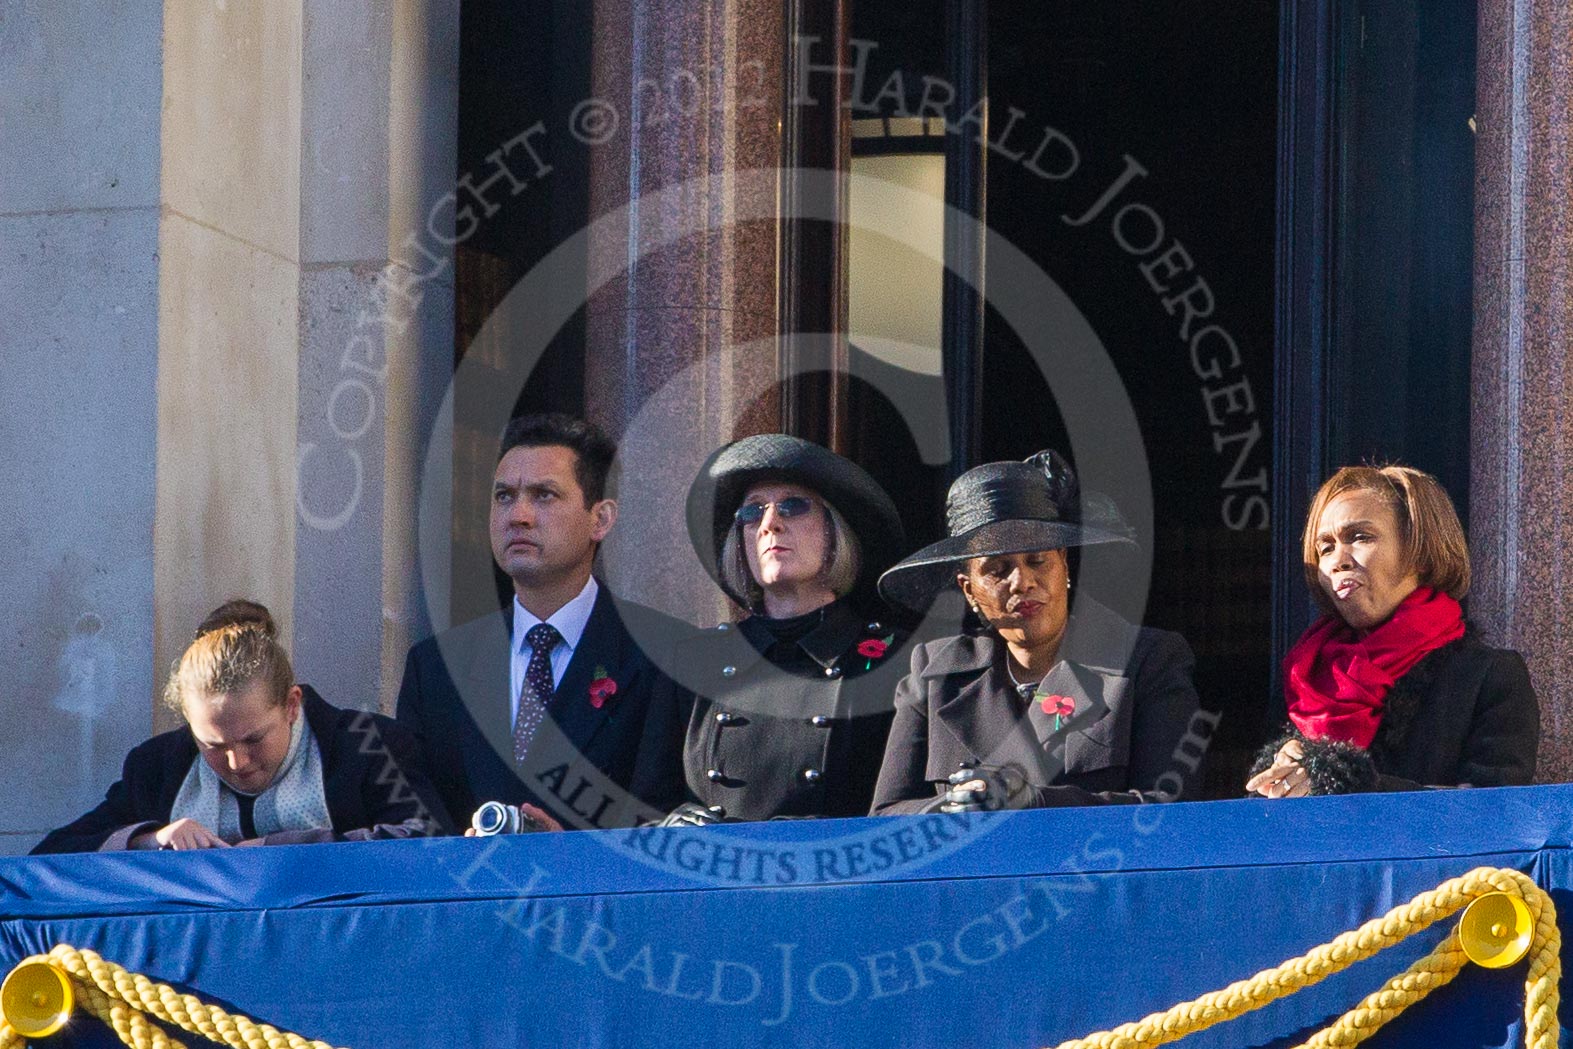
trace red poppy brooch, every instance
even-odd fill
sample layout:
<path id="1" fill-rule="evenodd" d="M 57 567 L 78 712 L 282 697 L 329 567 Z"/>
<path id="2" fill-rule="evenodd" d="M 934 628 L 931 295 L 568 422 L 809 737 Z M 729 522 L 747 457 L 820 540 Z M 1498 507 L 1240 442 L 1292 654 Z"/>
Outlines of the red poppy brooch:
<path id="1" fill-rule="evenodd" d="M 865 670 L 871 669 L 874 662 L 884 657 L 894 640 L 894 633 L 883 638 L 867 638 L 856 646 L 856 653 L 866 659 Z"/>
<path id="2" fill-rule="evenodd" d="M 600 709 L 617 691 L 617 684 L 607 673 L 605 668 L 598 665 L 595 669 L 595 677 L 590 684 L 588 690 L 589 702 L 593 708 Z"/>
<path id="3" fill-rule="evenodd" d="M 1076 705 L 1072 697 L 1061 695 L 1044 695 L 1041 699 L 1041 706 L 1045 714 L 1054 716 L 1054 730 L 1059 731 L 1064 723 L 1074 714 Z"/>

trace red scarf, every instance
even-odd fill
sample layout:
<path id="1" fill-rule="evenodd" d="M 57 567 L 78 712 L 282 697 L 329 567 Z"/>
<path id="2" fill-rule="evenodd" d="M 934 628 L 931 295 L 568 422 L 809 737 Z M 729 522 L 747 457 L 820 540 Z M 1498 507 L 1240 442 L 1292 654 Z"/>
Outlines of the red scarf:
<path id="1" fill-rule="evenodd" d="M 1402 601 L 1391 617 L 1362 638 L 1337 615 L 1327 615 L 1312 625 L 1290 651 L 1283 663 L 1287 708 L 1293 724 L 1308 738 L 1340 740 L 1368 749 L 1381 721 L 1385 697 L 1390 687 L 1426 654 L 1464 635 L 1464 624 L 1460 604 L 1450 596 L 1422 586 Z"/>

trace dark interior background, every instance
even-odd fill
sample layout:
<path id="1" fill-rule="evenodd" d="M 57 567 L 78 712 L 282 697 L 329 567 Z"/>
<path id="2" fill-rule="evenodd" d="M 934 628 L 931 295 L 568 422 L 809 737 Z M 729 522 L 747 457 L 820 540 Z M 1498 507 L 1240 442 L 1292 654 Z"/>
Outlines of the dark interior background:
<path id="1" fill-rule="evenodd" d="M 1197 652 L 1197 685 L 1208 707 L 1222 712 L 1211 765 L 1218 793 L 1230 793 L 1247 752 L 1262 739 L 1264 698 L 1270 686 L 1270 549 L 1265 512 L 1244 513 L 1242 499 L 1230 505 L 1239 531 L 1225 523 L 1226 482 L 1239 443 L 1216 450 L 1202 390 L 1247 380 L 1256 410 L 1224 418 L 1223 436 L 1258 425 L 1259 437 L 1242 476 L 1271 466 L 1277 63 L 1277 18 L 1274 4 L 1155 4 L 1124 0 L 1097 3 L 994 0 L 988 5 L 988 87 L 992 128 L 1003 129 L 1013 108 L 1024 111 L 1007 148 L 1035 149 L 1047 124 L 1076 143 L 1081 165 L 1070 178 L 1055 183 L 996 153 L 988 157 L 987 219 L 1063 288 L 1109 349 L 1140 421 L 1152 471 L 1155 535 L 1151 592 L 1145 609 L 1120 594 L 1094 595 L 1151 625 L 1182 632 Z M 1024 457 L 1046 446 L 1068 450 L 1064 427 L 1045 378 L 1018 338 L 990 311 L 985 322 L 982 461 Z M 891 3 L 857 0 L 852 35 L 878 41 L 869 83 L 882 85 L 894 68 L 902 68 L 912 112 L 919 106 L 923 74 L 946 77 L 945 0 Z M 1195 272 L 1172 279 L 1178 289 L 1203 276 L 1217 301 L 1213 317 L 1239 344 L 1241 367 L 1206 382 L 1192 371 L 1187 343 L 1179 338 L 1180 316 L 1168 313 L 1138 267 L 1178 239 L 1192 258 Z M 1108 214 L 1080 229 L 1067 226 L 1061 215 L 1080 216 L 1121 173 L 1128 154 L 1149 170 L 1119 200 L 1145 203 L 1164 220 L 1165 240 L 1152 254 L 1132 256 L 1115 241 Z M 913 508 L 912 531 L 934 533 L 940 520 Z M 1131 220 L 1131 235 L 1151 227 Z M 864 461 L 886 459 L 865 448 Z"/>
<path id="2" fill-rule="evenodd" d="M 1468 519 L 1469 384 L 1472 313 L 1474 135 L 1469 124 L 1475 106 L 1476 0 L 1418 0 L 1407 3 L 1353 3 L 1341 26 L 1345 60 L 1339 102 L 1345 181 L 1337 203 L 1339 240 L 1335 339 L 1330 370 L 1328 447 L 1333 464 L 1398 461 L 1434 473 L 1446 486 L 1464 520 Z"/>
<path id="3" fill-rule="evenodd" d="M 567 127 L 574 104 L 591 95 L 591 4 L 566 0 L 520 3 L 515 0 L 464 0 L 461 11 L 458 173 L 490 171 L 487 156 L 541 120 L 552 130 Z M 507 353 L 510 333 L 499 329 L 490 345 L 477 345 L 477 336 L 507 292 L 534 266 L 587 223 L 589 203 L 586 151 L 568 134 L 548 134 L 533 141 L 553 173 L 510 200 L 455 249 L 456 368 L 468 353 Z M 511 584 L 491 563 L 485 506 L 470 506 L 457 495 L 490 490 L 498 436 L 458 431 L 455 448 L 452 619 L 458 623 L 493 611 L 511 597 Z M 582 308 L 552 340 L 516 404 L 515 413 L 550 411 L 583 414 L 585 313 Z M 465 405 L 455 404 L 455 418 L 466 418 Z"/>

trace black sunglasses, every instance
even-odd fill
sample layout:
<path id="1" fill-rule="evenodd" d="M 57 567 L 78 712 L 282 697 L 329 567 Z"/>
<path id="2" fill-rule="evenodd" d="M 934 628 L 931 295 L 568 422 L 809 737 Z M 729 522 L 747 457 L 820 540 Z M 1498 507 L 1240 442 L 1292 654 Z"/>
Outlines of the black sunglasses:
<path id="1" fill-rule="evenodd" d="M 792 496 L 769 503 L 753 502 L 744 504 L 734 514 L 737 524 L 748 526 L 756 525 L 761 522 L 768 507 L 773 504 L 779 517 L 786 518 L 798 517 L 814 510 L 814 501 L 802 496 Z"/>

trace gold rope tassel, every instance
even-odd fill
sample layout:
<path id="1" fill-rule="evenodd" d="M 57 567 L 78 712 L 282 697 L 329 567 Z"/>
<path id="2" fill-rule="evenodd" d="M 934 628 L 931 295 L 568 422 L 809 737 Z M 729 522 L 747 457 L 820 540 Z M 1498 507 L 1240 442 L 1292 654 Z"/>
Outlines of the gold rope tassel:
<path id="1" fill-rule="evenodd" d="M 1499 893 L 1523 900 L 1533 924 L 1525 1004 L 1525 1039 L 1528 1049 L 1557 1049 L 1561 939 L 1551 898 L 1520 871 L 1484 866 L 1446 883 L 1300 957 L 1225 988 L 1117 1028 L 1062 1043 L 1057 1049 L 1139 1049 L 1166 1044 L 1256 1009 L 1343 970 L 1453 914 L 1482 896 Z M 1297 1049 L 1326 1049 L 1356 1045 L 1433 990 L 1453 980 L 1467 959 L 1457 931 L 1432 951 Z"/>
<path id="2" fill-rule="evenodd" d="M 74 1004 L 108 1024 L 124 1044 L 139 1049 L 184 1049 L 183 1045 L 147 1019 L 145 1014 L 233 1049 L 334 1049 L 325 1042 L 310 1040 L 230 1012 L 105 960 L 94 952 L 59 944 L 46 956 L 34 956 L 18 964 L 12 975 L 31 965 L 41 972 L 46 965 L 57 974 L 52 978 L 46 974 L 31 1002 L 43 1020 L 36 1033 L 11 1014 L 6 1022 L 0 1022 L 0 1049 L 24 1049 L 29 1042 L 15 1030 L 18 1024 L 33 1037 L 47 1037 L 69 1015 Z M 52 998 L 48 980 L 58 979 L 60 996 Z"/>
<path id="3" fill-rule="evenodd" d="M 163 1030 L 148 1021 L 140 1012 L 121 1001 L 114 999 L 95 986 L 78 981 L 75 988 L 81 1007 L 111 1027 L 124 1044 L 139 1049 L 185 1049 L 183 1044 L 168 1037 Z"/>

